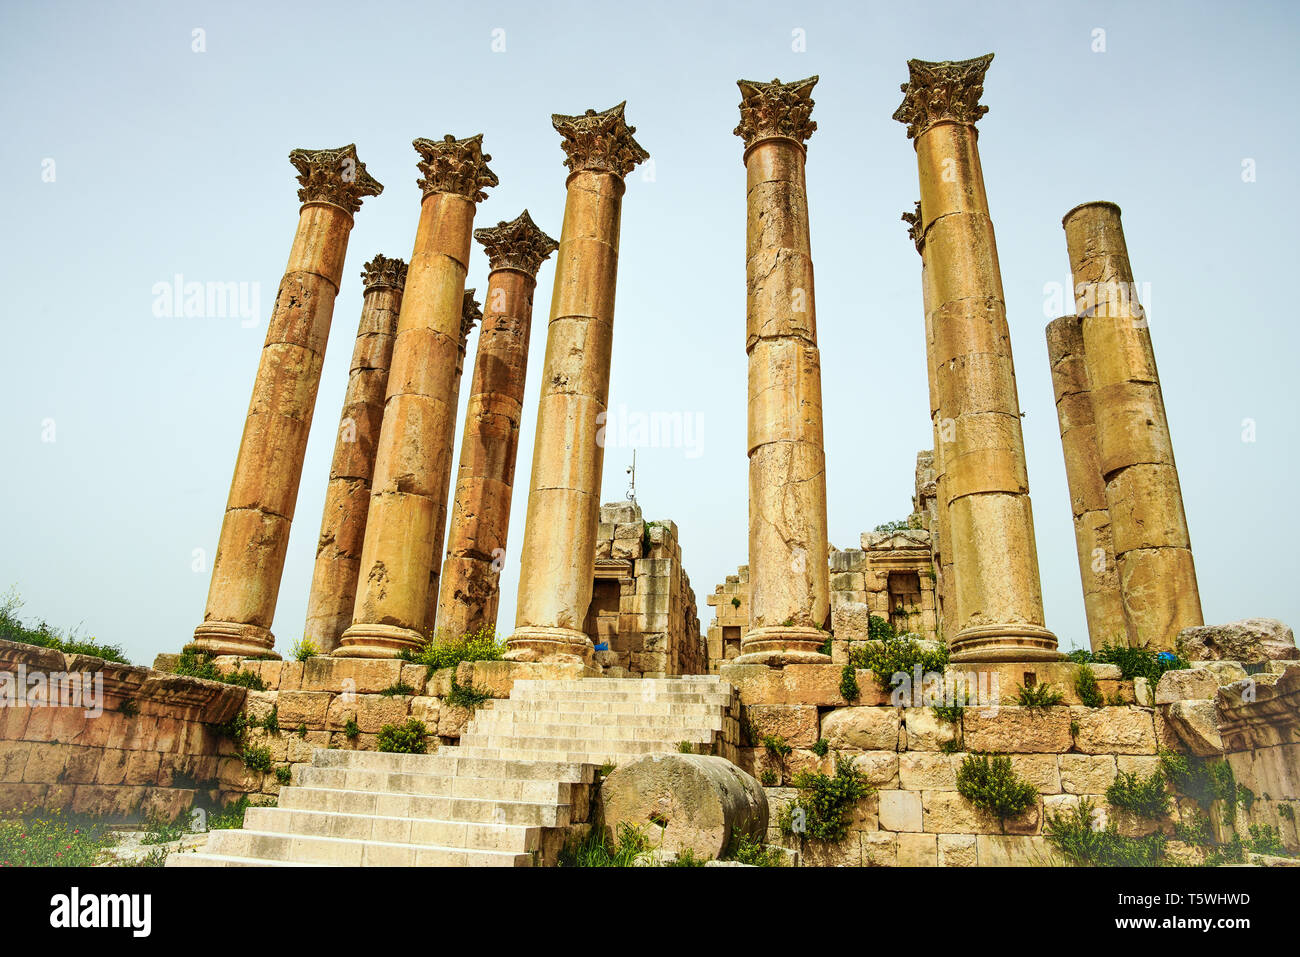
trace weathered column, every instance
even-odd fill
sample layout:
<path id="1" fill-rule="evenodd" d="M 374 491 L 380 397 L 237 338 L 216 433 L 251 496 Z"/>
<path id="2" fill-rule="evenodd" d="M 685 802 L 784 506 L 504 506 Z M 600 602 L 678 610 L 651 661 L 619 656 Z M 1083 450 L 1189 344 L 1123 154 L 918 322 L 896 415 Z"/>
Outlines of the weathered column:
<path id="1" fill-rule="evenodd" d="M 456 374 L 462 335 L 464 291 L 475 206 L 487 196 L 483 188 L 497 185 L 479 135 L 459 141 L 449 134 L 442 140 L 415 139 L 423 200 L 399 320 L 372 485 L 353 622 L 344 634 L 336 656 L 389 657 L 422 644 L 428 611 L 430 573 L 435 554 L 439 513 L 446 506 L 457 407 L 448 394 Z"/>
<path id="2" fill-rule="evenodd" d="M 906 125 L 916 148 L 920 185 L 922 253 L 931 297 L 930 320 L 935 350 L 933 366 L 942 418 L 940 436 L 955 579 L 954 633 L 948 638 L 953 659 L 959 661 L 1027 660 L 1059 657 L 1056 638 L 1045 626 L 1015 376 L 998 261 L 977 148 L 975 123 L 988 109 L 978 103 L 991 54 L 965 62 L 908 61 L 910 81 L 902 86 L 906 98 L 893 117 Z"/>
<path id="3" fill-rule="evenodd" d="M 379 195 L 383 187 L 367 173 L 352 144 L 334 150 L 293 150 L 288 158 L 297 170 L 301 208 L 297 231 L 269 322 L 221 530 L 203 622 L 195 630 L 192 648 L 213 654 L 267 655 L 273 648 L 272 624 L 335 300 L 341 280 L 349 234 L 364 197 Z"/>
<path id="4" fill-rule="evenodd" d="M 435 548 L 431 563 L 426 615 L 423 630 L 425 634 L 432 635 L 435 630 L 439 597 L 444 543 L 447 529 L 447 496 L 443 495 L 438 513 L 435 528 Z M 475 288 L 465 290 L 462 306 L 462 318 L 458 356 L 454 377 L 447 394 L 447 400 L 453 409 L 458 408 L 460 390 L 469 336 L 475 324 L 482 319 L 481 307 L 475 298 Z M 447 436 L 446 455 L 449 462 L 454 450 L 454 420 L 451 434 Z"/>
<path id="5" fill-rule="evenodd" d="M 825 641 L 829 601 L 825 475 L 820 368 L 805 179 L 806 141 L 817 128 L 811 117 L 816 76 L 787 84 L 741 81 L 740 122 L 734 132 L 743 139 L 747 182 L 747 304 L 749 507 L 749 564 L 751 584 L 751 624 L 742 641 L 739 663 L 829 663 L 831 659 L 819 650 Z"/>
<path id="6" fill-rule="evenodd" d="M 935 571 L 936 579 L 937 631 L 945 642 L 951 637 L 948 626 L 954 615 L 956 579 L 953 562 L 948 510 L 946 467 L 944 461 L 945 439 L 950 437 L 951 427 L 940 404 L 936 363 L 936 349 L 931 311 L 933 296 L 930 271 L 925 265 L 921 205 L 918 199 L 913 212 L 903 214 L 901 219 L 909 225 L 909 234 L 922 261 L 922 291 L 930 409 L 933 439 L 933 461 L 936 491 L 936 527 L 932 532 L 932 554 L 937 552 L 939 557 Z"/>
<path id="7" fill-rule="evenodd" d="M 1122 601 L 1103 477 L 1100 469 L 1088 373 L 1085 363 L 1081 319 L 1067 315 L 1047 324 L 1046 337 L 1071 505 L 1091 648 L 1098 649 L 1107 644 L 1128 645 L 1132 643 Z"/>
<path id="8" fill-rule="evenodd" d="M 463 433 L 447 552 L 441 579 L 436 624 L 441 633 L 453 637 L 495 627 L 499 600 L 499 570 L 505 552 L 520 428 L 536 276 L 541 264 L 558 248 L 558 243 L 539 229 L 525 210 L 514 221 L 475 231 L 474 236 L 486 249 L 491 269 Z"/>
<path id="9" fill-rule="evenodd" d="M 362 309 L 330 472 L 303 636 L 325 653 L 332 652 L 352 618 L 374 466 L 376 441 L 380 431 L 387 383 L 407 267 L 403 260 L 378 255 L 365 265 L 361 274 L 365 289 Z"/>
<path id="10" fill-rule="evenodd" d="M 1160 650 L 1173 650 L 1179 630 L 1204 623 L 1182 497 L 1146 315 L 1137 299 L 1118 206 L 1103 201 L 1077 206 L 1063 218 L 1082 332 L 1084 358 L 1090 383 L 1100 470 L 1104 480 L 1122 597 L 1133 644 Z"/>
<path id="11" fill-rule="evenodd" d="M 590 661 L 594 646 L 582 630 L 592 595 L 596 527 L 599 513 L 603 450 L 602 432 L 607 406 L 621 209 L 625 175 L 648 157 L 624 119 L 624 102 L 599 114 L 592 109 L 580 116 L 553 115 L 552 124 L 562 137 L 569 177 L 561 239 L 558 249 L 523 545 L 515 628 L 506 657 L 512 660 Z"/>

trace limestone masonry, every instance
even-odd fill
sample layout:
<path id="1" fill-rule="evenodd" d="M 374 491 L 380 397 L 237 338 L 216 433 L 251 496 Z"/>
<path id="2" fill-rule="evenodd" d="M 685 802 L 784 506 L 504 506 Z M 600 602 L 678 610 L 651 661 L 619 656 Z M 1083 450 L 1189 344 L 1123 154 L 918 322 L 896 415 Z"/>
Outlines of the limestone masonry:
<path id="1" fill-rule="evenodd" d="M 960 62 L 909 61 L 896 118 L 914 147 L 920 199 L 903 217 L 921 261 L 918 336 L 925 349 L 932 449 L 917 453 L 909 514 L 837 547 L 829 542 L 820 347 L 835 344 L 844 319 L 817 327 L 807 191 L 816 78 L 739 82 L 745 222 L 748 540 L 731 544 L 741 565 L 705 597 L 713 617 L 704 633 L 685 558 L 708 531 L 646 518 L 636 497 L 601 504 L 623 201 L 630 173 L 649 158 L 619 105 L 551 117 L 568 175 L 558 241 L 524 212 L 475 231 L 477 208 L 498 183 L 481 135 L 415 140 L 420 198 L 410 262 L 376 254 L 364 264 L 362 309 L 327 481 L 303 638 L 283 661 L 271 629 L 349 232 L 363 199 L 382 193 L 354 149 L 293 150 L 300 213 L 240 440 L 202 623 L 149 670 L 0 641 L 0 759 L 0 811 L 36 804 L 120 817 L 250 801 L 242 829 L 221 831 L 168 865 L 555 865 L 575 842 L 631 824 L 651 842 L 646 864 L 689 852 L 721 861 L 747 846 L 796 865 L 991 866 L 1064 864 L 1052 822 L 1088 802 L 1092 829 L 1114 826 L 1116 841 L 1163 835 L 1166 860 L 1205 864 L 1234 848 L 1249 863 L 1300 851 L 1300 657 L 1291 628 L 1267 617 L 1205 625 L 1150 325 L 1138 299 L 1117 205 L 1079 204 L 1063 220 L 1077 307 L 1045 330 L 1087 622 L 1045 621 L 1019 397 L 996 244 L 977 143 L 988 55 Z M 555 256 L 538 407 L 529 419 L 524 398 L 538 270 Z M 987 755 L 1004 756 L 1022 799 L 1013 813 L 992 813 L 962 780 Z M 856 780 L 857 796 L 822 833 L 802 826 L 819 774 Z M 1166 775 L 1169 804 L 1146 818 L 1118 804 L 1114 787 Z M 519 562 L 515 622 L 497 621 L 504 562 Z M 514 495 L 521 429 L 536 434 L 525 498 Z M 1171 770 L 1179 761 L 1232 784 L 1208 795 Z M 24 674 L 50 675 L 44 691 L 14 705 L 4 693 Z M 1062 653 L 1056 631 L 1086 638 L 1094 657 Z M 465 278 L 478 263 L 479 242 L 488 272 L 481 303 Z M 456 415 L 474 325 L 478 324 L 463 423 Z M 97 713 L 63 691 L 101 682 Z M 512 507 L 525 513 L 522 542 L 506 542 Z M 893 509 L 875 502 L 854 521 L 886 520 Z"/>

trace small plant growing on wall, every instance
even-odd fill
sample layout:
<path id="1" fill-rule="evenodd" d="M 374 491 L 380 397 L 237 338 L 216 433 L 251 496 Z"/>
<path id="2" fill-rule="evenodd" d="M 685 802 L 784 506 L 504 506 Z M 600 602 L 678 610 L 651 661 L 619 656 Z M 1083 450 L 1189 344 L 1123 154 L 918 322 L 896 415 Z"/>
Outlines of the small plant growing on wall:
<path id="1" fill-rule="evenodd" d="M 415 719 L 408 719 L 403 725 L 387 724 L 382 726 L 377 739 L 377 750 L 382 752 L 420 754 L 426 753 L 425 739 L 427 732 L 426 725 Z"/>
<path id="2" fill-rule="evenodd" d="M 970 754 L 964 759 L 957 775 L 957 791 L 975 806 L 992 814 L 1002 822 L 1023 812 L 1036 802 L 1037 789 L 1016 775 L 1008 757 L 1004 755 Z"/>
<path id="3" fill-rule="evenodd" d="M 1103 704 L 1103 698 L 1094 671 L 1090 666 L 1083 664 L 1078 669 L 1075 680 L 1075 690 L 1082 704 L 1091 708 L 1100 708 Z"/>
<path id="4" fill-rule="evenodd" d="M 318 646 L 308 638 L 304 637 L 297 641 L 291 646 L 290 653 L 293 659 L 299 662 L 304 662 L 310 658 L 320 655 L 320 650 Z"/>

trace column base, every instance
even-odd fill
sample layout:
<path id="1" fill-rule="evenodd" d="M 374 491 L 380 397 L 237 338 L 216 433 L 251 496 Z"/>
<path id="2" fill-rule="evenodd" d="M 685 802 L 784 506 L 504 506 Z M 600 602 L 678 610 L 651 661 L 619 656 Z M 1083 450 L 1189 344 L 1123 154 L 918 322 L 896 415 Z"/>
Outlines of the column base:
<path id="1" fill-rule="evenodd" d="M 593 662 L 594 646 L 587 634 L 572 629 L 526 626 L 518 629 L 508 638 L 504 660 L 519 662 L 580 662 L 586 666 Z"/>
<path id="2" fill-rule="evenodd" d="M 949 644 L 950 662 L 976 662 L 1056 661 L 1067 657 L 1059 652 L 1057 638 L 1051 631 L 1041 626 L 1021 624 L 971 626 L 960 631 Z"/>
<path id="3" fill-rule="evenodd" d="M 740 654 L 733 662 L 740 664 L 759 664 L 777 667 L 789 664 L 832 664 L 832 658 L 819 650 L 831 634 L 811 627 L 793 626 L 758 627 L 748 631 L 742 641 Z"/>
<path id="4" fill-rule="evenodd" d="M 426 643 L 426 637 L 414 629 L 381 624 L 357 623 L 347 629 L 341 637 L 338 645 L 331 653 L 332 657 L 351 658 L 396 658 L 405 650 L 416 651 Z"/>
<path id="5" fill-rule="evenodd" d="M 259 626 L 237 622 L 205 621 L 196 627 L 193 640 L 183 647 L 185 651 L 195 651 L 214 656 L 232 655 L 280 659 L 280 655 L 273 650 L 274 638 L 270 630 Z"/>

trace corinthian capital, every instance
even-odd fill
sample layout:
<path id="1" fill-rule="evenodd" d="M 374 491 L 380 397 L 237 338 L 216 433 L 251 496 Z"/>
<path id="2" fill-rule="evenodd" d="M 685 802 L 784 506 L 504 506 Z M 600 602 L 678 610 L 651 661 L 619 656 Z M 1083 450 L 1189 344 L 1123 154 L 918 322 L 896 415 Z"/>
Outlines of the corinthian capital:
<path id="1" fill-rule="evenodd" d="M 492 157 L 482 151 L 482 133 L 459 141 L 449 133 L 439 141 L 422 138 L 413 141 L 413 145 L 422 158 L 416 163 L 422 175 L 417 184 L 426 196 L 434 191 L 460 195 L 477 203 L 488 197 L 483 188 L 498 186 L 498 177 L 486 166 Z"/>
<path id="2" fill-rule="evenodd" d="M 893 115 L 893 119 L 907 124 L 907 137 L 914 138 L 939 121 L 952 121 L 972 125 L 988 111 L 988 107 L 979 104 L 985 73 L 993 58 L 992 53 L 969 60 L 934 62 L 912 59 L 908 61 L 909 82 L 899 87 L 905 95 L 903 102 Z"/>
<path id="3" fill-rule="evenodd" d="M 496 227 L 481 228 L 474 231 L 474 238 L 483 245 L 488 256 L 491 269 L 514 269 L 535 278 L 540 265 L 558 248 L 558 243 L 537 227 L 526 209 L 512 222 L 500 221 Z"/>
<path id="4" fill-rule="evenodd" d="M 364 265 L 361 275 L 366 292 L 374 288 L 387 287 L 402 290 L 406 279 L 408 267 L 404 259 L 392 258 L 380 254 Z"/>
<path id="5" fill-rule="evenodd" d="M 649 154 L 633 138 L 636 128 L 627 124 L 624 115 L 626 101 L 598 114 L 593 108 L 578 116 L 552 115 L 553 126 L 563 137 L 562 147 L 566 153 L 565 165 L 571 172 L 586 171 L 606 172 L 623 177 L 639 164 L 649 158 Z"/>
<path id="6" fill-rule="evenodd" d="M 289 155 L 290 161 L 298 171 L 297 178 L 301 187 L 298 192 L 299 202 L 326 202 L 343 208 L 354 214 L 360 209 L 363 197 L 380 195 L 384 187 L 367 173 L 364 163 L 359 160 L 354 143 L 340 148 L 317 150 L 294 149 Z"/>
<path id="7" fill-rule="evenodd" d="M 803 144 L 818 127 L 810 118 L 814 103 L 810 92 L 820 78 L 815 75 L 805 79 L 783 84 L 777 78 L 769 83 L 742 80 L 737 81 L 743 98 L 739 106 L 741 117 L 740 122 L 733 132 L 742 138 L 746 149 L 764 139 L 775 137 L 789 138 Z"/>
<path id="8" fill-rule="evenodd" d="M 462 320 L 460 330 L 460 342 L 459 347 L 462 354 L 465 352 L 469 335 L 476 322 L 483 320 L 480 305 L 474 298 L 475 288 L 469 288 L 464 291 L 462 311 Z"/>

